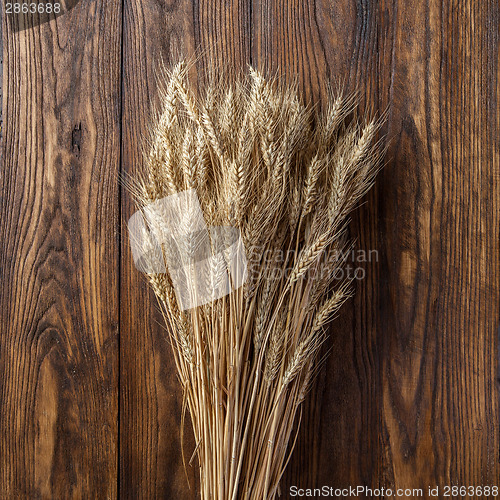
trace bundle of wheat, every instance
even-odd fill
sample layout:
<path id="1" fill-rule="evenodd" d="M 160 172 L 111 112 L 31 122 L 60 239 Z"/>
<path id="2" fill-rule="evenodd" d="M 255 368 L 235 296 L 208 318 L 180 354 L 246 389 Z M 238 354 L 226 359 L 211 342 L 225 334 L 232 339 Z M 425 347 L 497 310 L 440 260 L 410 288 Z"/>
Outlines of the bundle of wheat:
<path id="1" fill-rule="evenodd" d="M 187 67 L 181 61 L 169 73 L 162 95 L 162 104 L 146 154 L 146 169 L 130 186 L 141 212 L 165 197 L 194 190 L 205 221 L 211 226 L 237 227 L 246 252 L 245 283 L 221 297 L 187 308 L 180 305 L 179 293 L 174 285 L 164 245 L 161 250 L 167 272 L 147 272 L 159 302 L 172 339 L 174 356 L 197 443 L 192 457 L 199 460 L 202 499 L 271 499 L 277 496 L 281 477 L 294 444 L 293 430 L 300 422 L 300 408 L 321 361 L 320 349 L 326 337 L 325 326 L 349 295 L 349 282 L 334 278 L 344 264 L 346 244 L 346 218 L 373 183 L 384 149 L 375 139 L 381 120 L 371 120 L 361 124 L 353 116 L 355 98 L 332 95 L 320 112 L 302 104 L 295 87 L 287 87 L 266 79 L 254 69 L 231 85 L 209 84 L 201 97 L 196 97 L 187 79 Z M 193 260 L 199 242 L 188 236 L 181 253 Z M 149 225 L 161 224 L 161 213 L 149 210 Z"/>

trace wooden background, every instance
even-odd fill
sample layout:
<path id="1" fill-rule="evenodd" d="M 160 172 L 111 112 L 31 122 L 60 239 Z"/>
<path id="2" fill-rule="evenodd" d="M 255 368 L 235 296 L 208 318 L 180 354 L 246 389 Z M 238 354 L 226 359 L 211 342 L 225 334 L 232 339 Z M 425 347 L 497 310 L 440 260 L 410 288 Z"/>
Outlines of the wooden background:
<path id="1" fill-rule="evenodd" d="M 181 399 L 169 350 L 152 295 L 133 266 L 124 223 L 134 208 L 118 181 L 119 173 L 133 173 L 141 161 L 140 146 L 156 96 L 155 67 L 174 53 L 190 56 L 198 52 L 240 69 L 249 63 L 286 79 L 298 78 L 306 98 L 321 99 L 328 79 L 342 80 L 348 89 L 359 89 L 363 104 L 378 112 L 389 110 L 385 131 L 391 139 L 387 165 L 366 202 L 352 220 L 351 233 L 360 248 L 378 250 L 378 260 L 362 264 L 367 274 L 332 330 L 332 353 L 307 406 L 299 443 L 282 487 L 286 499 L 289 485 L 425 488 L 438 485 L 500 485 L 500 439 L 498 366 L 500 174 L 499 149 L 499 3 L 495 0 L 314 0 L 81 0 L 71 12 L 51 22 L 15 33 L 2 12 L 3 64 L 0 153 L 0 499 L 195 499 L 197 468 L 188 467 L 189 489 L 181 461 L 179 435 Z M 202 83 L 206 58 L 200 59 L 195 73 Z"/>

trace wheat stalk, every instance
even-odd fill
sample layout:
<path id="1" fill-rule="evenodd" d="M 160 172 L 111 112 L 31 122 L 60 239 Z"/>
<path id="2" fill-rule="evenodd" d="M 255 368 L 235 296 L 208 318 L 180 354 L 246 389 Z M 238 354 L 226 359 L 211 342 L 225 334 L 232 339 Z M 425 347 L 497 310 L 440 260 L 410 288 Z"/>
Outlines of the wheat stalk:
<path id="1" fill-rule="evenodd" d="M 355 107 L 355 97 L 332 94 L 321 112 L 302 105 L 296 88 L 284 87 L 251 68 L 248 75 L 230 85 L 209 84 L 199 99 L 188 81 L 186 64 L 182 61 L 169 72 L 161 96 L 162 107 L 154 124 L 145 159 L 146 169 L 130 187 L 140 210 L 168 195 L 195 189 L 207 224 L 214 226 L 232 226 L 240 230 L 249 265 L 247 283 L 220 297 L 183 312 L 170 268 L 166 274 L 152 273 L 147 276 L 157 297 L 171 336 L 173 353 L 197 445 L 192 453 L 200 465 L 201 495 L 204 500 L 271 499 L 277 497 L 278 487 L 292 444 L 292 430 L 298 421 L 299 409 L 319 367 L 321 347 L 326 337 L 325 326 L 349 295 L 349 282 L 335 280 L 335 272 L 345 260 L 334 253 L 347 248 L 344 229 L 347 217 L 373 183 L 384 151 L 380 142 L 375 142 L 382 120 L 345 122 Z M 224 285 L 225 259 L 220 255 L 205 268 L 202 280 L 213 292 Z M 205 243 L 214 248 L 215 240 L 196 237 L 193 232 L 179 248 L 182 261 L 194 256 Z M 167 269 L 170 251 L 162 247 Z M 151 226 L 162 226 L 167 221 L 153 220 Z M 189 223 L 182 231 L 190 233 Z"/>

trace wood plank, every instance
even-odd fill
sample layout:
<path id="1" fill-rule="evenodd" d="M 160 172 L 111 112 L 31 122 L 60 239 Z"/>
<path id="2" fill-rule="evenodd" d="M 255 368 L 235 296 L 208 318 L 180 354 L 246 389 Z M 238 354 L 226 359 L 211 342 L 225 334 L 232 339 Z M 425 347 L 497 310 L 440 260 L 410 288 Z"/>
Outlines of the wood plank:
<path id="1" fill-rule="evenodd" d="M 500 268 L 498 260 L 499 222 L 498 32 L 499 2 L 441 2 L 434 0 L 407 9 L 402 1 L 391 9 L 390 20 L 393 27 L 393 58 L 390 93 L 391 116 L 389 132 L 394 139 L 390 154 L 392 158 L 381 179 L 381 231 L 386 237 L 386 257 L 383 263 L 383 286 L 380 291 L 383 315 L 380 326 L 384 332 L 383 385 L 384 447 L 390 454 L 393 484 L 424 488 L 431 484 L 485 485 L 498 483 L 500 477 L 499 458 L 498 394 L 496 384 Z"/>
<path id="2" fill-rule="evenodd" d="M 5 499 L 112 498 L 117 497 L 118 335 L 118 241 L 116 227 L 118 212 L 117 176 L 119 160 L 121 5 L 119 0 L 82 2 L 69 13 L 50 22 L 14 34 L 2 15 L 3 47 L 3 123 L 0 166 L 0 409 L 0 497 Z"/>
<path id="3" fill-rule="evenodd" d="M 366 279 L 356 284 L 356 298 L 345 306 L 332 328 L 328 347 L 332 350 L 326 366 L 304 406 L 302 427 L 295 452 L 284 478 L 282 489 L 286 497 L 291 485 L 308 488 L 324 485 L 340 487 L 361 485 L 378 486 L 380 464 L 378 459 L 380 407 L 380 352 L 376 324 L 377 320 L 378 262 L 356 262 L 366 274 Z M 377 8 L 375 2 L 339 2 L 290 0 L 278 3 L 267 0 L 259 0 L 254 9 L 255 43 L 253 47 L 253 63 L 271 74 L 278 73 L 287 81 L 298 80 L 306 100 L 317 103 L 326 96 L 328 82 L 343 86 L 347 93 L 359 89 L 363 107 L 369 106 L 378 111 L 376 62 L 378 42 Z M 351 225 L 351 234 L 358 239 L 357 248 L 378 250 L 380 246 L 377 229 L 377 188 L 369 196 L 366 204 Z M 357 219 L 363 219 L 361 230 Z"/>
<path id="4" fill-rule="evenodd" d="M 182 397 L 167 335 L 153 295 L 133 265 L 125 223 L 134 210 L 130 196 L 125 192 L 123 196 L 122 262 L 121 283 L 121 338 L 120 361 L 121 370 L 120 415 L 120 490 L 123 498 L 164 498 L 179 499 L 198 498 L 198 465 L 187 466 L 187 479 L 181 459 L 180 429 Z M 151 123 L 151 111 L 157 103 L 157 70 L 162 59 L 169 65 L 179 57 L 198 57 L 198 63 L 193 67 L 192 77 L 203 83 L 207 69 L 206 63 L 210 59 L 220 66 L 240 68 L 249 62 L 249 4 L 248 0 L 214 1 L 180 1 L 159 3 L 153 0 L 126 0 L 124 16 L 123 153 L 123 172 L 132 175 L 140 170 L 142 159 L 140 152 L 142 141 Z M 187 415 L 185 454 L 188 462 L 194 449 L 194 444 Z"/>

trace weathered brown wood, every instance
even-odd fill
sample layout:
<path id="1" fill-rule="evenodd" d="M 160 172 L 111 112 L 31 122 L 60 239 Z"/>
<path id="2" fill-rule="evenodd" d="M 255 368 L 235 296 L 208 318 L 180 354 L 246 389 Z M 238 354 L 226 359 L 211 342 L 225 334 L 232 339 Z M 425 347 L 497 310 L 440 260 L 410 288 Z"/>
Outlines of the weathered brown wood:
<path id="1" fill-rule="evenodd" d="M 387 6 L 393 35 L 392 74 L 384 97 L 390 105 L 389 135 L 393 137 L 391 161 L 380 179 L 380 232 L 386 243 L 382 268 L 380 328 L 384 339 L 382 374 L 384 444 L 394 484 L 426 488 L 430 484 L 486 485 L 499 483 L 499 419 L 497 377 L 497 329 L 499 321 L 499 253 L 499 139 L 498 2 L 445 2 L 431 1 L 406 9 L 401 2 L 395 8 Z"/>
<path id="2" fill-rule="evenodd" d="M 304 424 L 299 434 L 298 444 L 283 482 L 283 491 L 286 496 L 291 485 L 307 488 L 322 486 L 377 485 L 380 465 L 378 458 L 378 432 L 380 416 L 380 377 L 377 332 L 374 320 L 377 314 L 374 300 L 377 296 L 376 280 L 377 262 L 369 264 L 355 263 L 364 269 L 368 278 L 356 285 L 357 299 L 346 306 L 331 329 L 331 353 L 324 371 L 312 391 L 303 411 Z M 308 2 L 298 1 L 276 2 L 260 0 L 254 9 L 255 42 L 253 52 L 256 66 L 289 81 L 297 80 L 306 99 L 317 105 L 326 94 L 329 81 L 335 88 L 342 86 L 348 93 L 358 88 L 363 107 L 370 105 L 378 110 L 376 59 L 378 40 L 375 2 Z M 372 193 L 364 212 L 368 219 L 361 230 L 353 223 L 352 236 L 358 238 L 358 248 L 377 249 L 376 219 L 377 215 L 376 194 Z"/>
<path id="3" fill-rule="evenodd" d="M 411 4 L 397 0 L 283 0 L 123 1 L 111 1 L 81 2 L 70 13 L 46 24 L 14 34 L 2 20 L 3 65 L 0 146 L 0 498 L 198 498 L 197 467 L 187 466 L 190 491 L 182 463 L 180 444 L 181 394 L 156 301 L 132 263 L 125 224 L 134 209 L 129 195 L 117 187 L 118 170 L 130 175 L 141 168 L 140 148 L 157 98 L 156 70 L 162 58 L 168 64 L 178 56 L 200 56 L 191 73 L 202 86 L 211 59 L 221 67 L 241 69 L 249 63 L 289 81 L 298 80 L 306 100 L 321 102 L 328 78 L 360 93 L 362 108 L 389 114 L 384 130 L 391 139 L 387 164 L 350 227 L 359 248 L 377 250 L 377 260 L 356 263 L 366 274 L 332 329 L 332 353 L 304 411 L 302 431 L 281 491 L 288 498 L 288 487 L 353 486 L 420 488 L 444 484 L 483 485 L 500 482 L 500 437 L 497 374 L 500 264 L 499 259 L 499 4 L 494 1 L 425 0 Z M 185 449 L 187 461 L 195 444 L 188 430 Z"/>
<path id="4" fill-rule="evenodd" d="M 261 0 L 254 9 L 255 31 L 254 62 L 289 79 L 298 77 L 305 94 L 317 102 L 328 78 L 343 82 L 347 89 L 358 89 L 363 103 L 380 113 L 387 109 L 389 120 L 386 129 L 392 141 L 388 164 L 378 179 L 377 186 L 352 221 L 351 234 L 358 238 L 358 248 L 377 249 L 379 260 L 363 265 L 368 277 L 356 284 L 356 296 L 332 329 L 333 348 L 324 377 L 305 408 L 305 424 L 284 485 L 320 486 L 422 487 L 451 484 L 475 485 L 494 484 L 499 480 L 498 451 L 499 447 L 496 372 L 498 302 L 498 163 L 498 3 L 421 1 L 410 8 L 405 2 L 273 2 Z"/>
<path id="5" fill-rule="evenodd" d="M 117 495 L 118 266 L 119 262 L 117 230 L 118 200 L 120 41 L 121 1 L 82 2 L 78 8 L 54 21 L 14 34 L 3 16 L 3 118 L 0 166 L 0 496 L 4 499 L 113 498 Z"/>
<path id="6" fill-rule="evenodd" d="M 120 488 L 122 498 L 156 498 L 179 499 L 198 498 L 198 468 L 195 460 L 192 466 L 187 465 L 187 479 L 181 456 L 180 432 L 182 397 L 167 333 L 155 299 L 140 274 L 133 266 L 125 225 L 123 224 L 121 302 L 121 396 L 120 441 L 121 445 Z M 151 113 L 157 101 L 157 79 L 162 59 L 168 65 L 180 57 L 198 61 L 190 72 L 193 79 L 203 82 L 208 70 L 206 63 L 209 59 L 221 67 L 241 68 L 249 63 L 250 36 L 248 30 L 248 14 L 249 4 L 246 0 L 198 2 L 180 1 L 160 4 L 152 0 L 127 0 L 125 4 L 123 85 L 123 171 L 127 174 L 135 174 L 142 166 L 141 146 L 151 121 Z M 187 463 L 195 447 L 187 414 L 185 453 Z M 123 222 L 135 211 L 129 193 L 123 194 Z"/>

